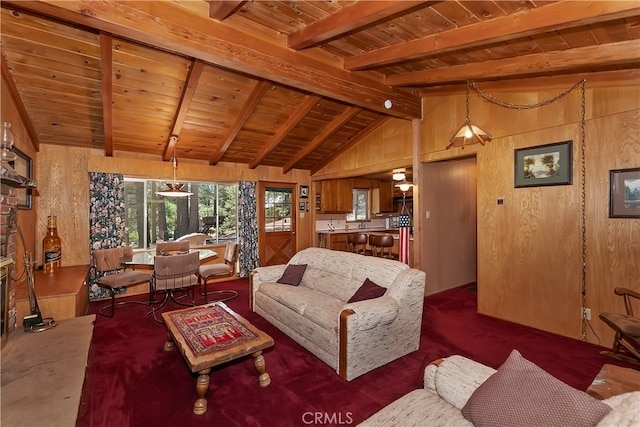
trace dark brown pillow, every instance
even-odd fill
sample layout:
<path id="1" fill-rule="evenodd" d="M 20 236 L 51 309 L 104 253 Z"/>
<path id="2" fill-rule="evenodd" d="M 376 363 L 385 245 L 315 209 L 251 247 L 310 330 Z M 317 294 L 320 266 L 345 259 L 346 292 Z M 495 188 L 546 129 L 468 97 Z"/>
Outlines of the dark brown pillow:
<path id="1" fill-rule="evenodd" d="M 377 298 L 384 295 L 387 289 L 378 285 L 367 278 L 360 287 L 348 301 L 348 303 Z"/>
<path id="2" fill-rule="evenodd" d="M 307 264 L 302 264 L 298 265 L 294 264 L 289 264 L 286 268 L 281 278 L 277 280 L 277 283 L 285 284 L 294 286 L 298 286 L 301 282 L 302 278 L 307 267 Z"/>
<path id="3" fill-rule="evenodd" d="M 462 410 L 463 416 L 477 427 L 490 426 L 516 426 L 520 427 L 531 426 L 595 426 L 611 410 L 609 406 L 585 393 L 573 388 L 554 377 L 523 357 L 517 350 L 513 350 L 503 365 L 490 377 L 474 391 Z"/>

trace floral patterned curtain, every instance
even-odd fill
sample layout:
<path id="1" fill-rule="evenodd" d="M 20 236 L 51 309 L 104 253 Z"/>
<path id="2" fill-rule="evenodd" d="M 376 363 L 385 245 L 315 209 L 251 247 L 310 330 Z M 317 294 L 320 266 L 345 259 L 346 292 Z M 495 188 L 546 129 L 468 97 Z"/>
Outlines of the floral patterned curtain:
<path id="1" fill-rule="evenodd" d="M 239 181 L 238 217 L 239 269 L 238 273 L 239 277 L 249 277 L 252 270 L 259 266 L 258 234 L 257 223 L 257 216 L 256 183 L 249 181 Z"/>
<path id="2" fill-rule="evenodd" d="M 123 246 L 125 239 L 125 192 L 123 174 L 95 173 L 91 172 L 90 177 L 90 191 L 89 216 L 91 253 L 95 250 Z M 92 256 L 91 259 L 89 284 L 89 300 L 102 299 L 108 297 L 108 292 L 96 284 L 97 279 Z"/>

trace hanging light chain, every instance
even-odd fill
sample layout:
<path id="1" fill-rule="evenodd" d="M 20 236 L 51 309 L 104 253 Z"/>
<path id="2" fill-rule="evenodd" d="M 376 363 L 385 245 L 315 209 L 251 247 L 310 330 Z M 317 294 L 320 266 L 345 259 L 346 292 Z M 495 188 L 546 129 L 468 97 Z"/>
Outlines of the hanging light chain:
<path id="1" fill-rule="evenodd" d="M 468 126 L 470 122 L 470 101 L 469 99 L 470 85 L 472 82 L 468 80 L 466 86 L 466 122 Z"/>
<path id="2" fill-rule="evenodd" d="M 472 81 L 467 81 L 467 91 L 469 86 L 473 87 L 480 96 L 486 101 L 506 108 L 526 110 L 545 106 L 553 103 L 564 97 L 581 85 L 583 85 L 587 81 L 583 79 L 571 87 L 571 88 L 548 100 L 533 104 L 515 104 L 502 101 L 486 93 L 480 89 L 476 82 Z"/>
<path id="3" fill-rule="evenodd" d="M 581 241 L 582 245 L 581 256 L 582 265 L 581 290 L 581 310 L 586 307 L 587 275 L 587 263 L 586 208 L 586 146 L 585 142 L 586 132 L 586 106 L 585 87 L 586 79 L 581 81 L 581 157 Z M 587 341 L 587 325 L 588 321 L 583 314 L 582 317 L 581 332 L 580 341 Z"/>

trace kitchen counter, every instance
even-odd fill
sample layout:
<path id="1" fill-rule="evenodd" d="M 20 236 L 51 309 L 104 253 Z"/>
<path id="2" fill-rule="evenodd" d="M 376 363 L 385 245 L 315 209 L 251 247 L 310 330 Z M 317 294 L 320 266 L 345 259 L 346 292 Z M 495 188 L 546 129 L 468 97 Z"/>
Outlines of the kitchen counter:
<path id="1" fill-rule="evenodd" d="M 358 233 L 379 232 L 383 232 L 392 234 L 396 234 L 400 231 L 396 227 L 395 229 L 381 228 L 369 228 L 361 229 L 355 228 L 351 228 L 347 230 L 343 229 L 338 229 L 334 231 L 324 230 L 317 230 L 317 234 L 343 234 Z"/>
<path id="2" fill-rule="evenodd" d="M 392 249 L 392 253 L 398 254 L 399 238 L 399 229 L 377 228 L 373 228 L 358 229 L 358 228 L 346 230 L 340 229 L 335 231 L 323 230 L 316 230 L 317 234 L 317 243 L 318 247 L 342 251 L 349 251 L 347 241 L 347 236 L 354 233 L 377 234 L 392 234 L 394 239 L 394 244 Z M 413 266 L 413 243 L 414 239 L 411 234 L 409 243 L 410 247 L 410 258 L 411 262 L 410 265 Z"/>

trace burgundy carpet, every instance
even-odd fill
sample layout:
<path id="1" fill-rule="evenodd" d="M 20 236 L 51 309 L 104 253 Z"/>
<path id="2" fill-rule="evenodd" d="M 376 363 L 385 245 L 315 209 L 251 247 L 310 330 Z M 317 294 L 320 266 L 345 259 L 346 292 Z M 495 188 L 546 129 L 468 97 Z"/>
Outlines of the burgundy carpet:
<path id="1" fill-rule="evenodd" d="M 629 366 L 599 354 L 601 347 L 477 314 L 475 292 L 459 288 L 426 298 L 420 350 L 349 382 L 344 381 L 329 367 L 248 308 L 248 279 L 226 282 L 220 287 L 238 290 L 240 296 L 227 302 L 230 307 L 273 337 L 276 345 L 263 353 L 272 382 L 267 388 L 260 388 L 252 359 L 241 359 L 213 368 L 207 399 L 209 404 L 207 413 L 201 416 L 192 414 L 197 374 L 192 374 L 178 351 L 163 352 L 166 329 L 146 314 L 148 307 L 134 304 L 117 307 L 114 319 L 97 315 L 78 421 L 79 427 L 146 426 L 256 426 L 355 425 L 400 396 L 422 385 L 422 370 L 432 360 L 454 354 L 464 355 L 492 367 L 499 367 L 513 348 L 517 349 L 527 358 L 575 388 L 585 390 L 605 362 Z M 90 312 L 95 313 L 105 302 L 90 303 Z M 167 310 L 181 308 L 169 302 Z M 196 303 L 204 303 L 203 298 L 197 295 Z M 142 300 L 144 295 L 127 298 Z"/>

